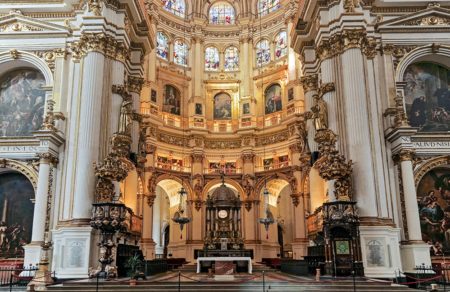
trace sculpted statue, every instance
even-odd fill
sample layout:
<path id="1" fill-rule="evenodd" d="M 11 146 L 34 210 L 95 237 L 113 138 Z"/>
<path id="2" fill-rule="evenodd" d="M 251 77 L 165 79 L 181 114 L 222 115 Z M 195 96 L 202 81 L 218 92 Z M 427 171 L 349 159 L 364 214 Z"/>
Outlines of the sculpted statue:
<path id="1" fill-rule="evenodd" d="M 316 94 L 316 95 L 313 96 L 314 101 L 314 105 L 311 109 L 313 113 L 314 122 L 315 126 L 315 129 L 318 130 L 328 129 L 328 114 L 327 105 L 325 101 Z"/>
<path id="2" fill-rule="evenodd" d="M 124 99 L 122 103 L 121 108 L 119 122 L 119 133 L 130 134 L 131 130 L 130 128 L 132 121 L 132 112 L 133 114 L 132 105 L 132 101 L 127 99 Z"/>

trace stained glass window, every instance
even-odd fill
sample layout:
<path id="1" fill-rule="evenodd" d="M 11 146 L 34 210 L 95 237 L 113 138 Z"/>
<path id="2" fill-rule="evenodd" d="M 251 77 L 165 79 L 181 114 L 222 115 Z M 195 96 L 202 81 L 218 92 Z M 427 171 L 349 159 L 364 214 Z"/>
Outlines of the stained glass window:
<path id="1" fill-rule="evenodd" d="M 275 56 L 277 59 L 282 57 L 286 55 L 287 53 L 287 35 L 286 31 L 282 31 L 276 36 L 275 41 L 276 45 L 275 52 Z"/>
<path id="2" fill-rule="evenodd" d="M 208 71 L 217 71 L 219 68 L 219 52 L 217 48 L 213 47 L 207 47 L 205 50 L 205 70 Z"/>
<path id="3" fill-rule="evenodd" d="M 258 3 L 258 11 L 261 16 L 263 16 L 275 11 L 279 8 L 280 8 L 280 0 L 259 0 Z"/>
<path id="4" fill-rule="evenodd" d="M 235 47 L 230 47 L 225 50 L 225 59 L 224 70 L 227 71 L 235 71 L 239 69 L 239 56 L 238 49 Z"/>
<path id="5" fill-rule="evenodd" d="M 185 17 L 185 4 L 184 0 L 162 0 L 163 5 L 164 9 L 176 15 L 181 17 Z"/>
<path id="6" fill-rule="evenodd" d="M 233 6 L 232 7 L 229 3 L 223 2 L 218 2 L 211 7 L 209 13 L 209 22 L 213 24 L 224 24 L 226 25 L 235 23 L 235 12 Z"/>
<path id="7" fill-rule="evenodd" d="M 261 66 L 270 62 L 271 57 L 270 52 L 270 48 L 269 41 L 267 40 L 263 40 L 259 42 L 258 42 L 256 46 L 256 62 L 258 66 Z"/>
<path id="8" fill-rule="evenodd" d="M 169 49 L 168 38 L 164 33 L 160 32 L 158 32 L 157 35 L 157 46 L 156 50 L 157 56 L 166 60 L 168 60 L 168 53 Z"/>
<path id="9" fill-rule="evenodd" d="M 176 40 L 174 44 L 174 51 L 173 55 L 174 59 L 174 63 L 180 65 L 186 66 L 187 64 L 187 62 L 188 48 L 186 44 L 178 40 Z"/>

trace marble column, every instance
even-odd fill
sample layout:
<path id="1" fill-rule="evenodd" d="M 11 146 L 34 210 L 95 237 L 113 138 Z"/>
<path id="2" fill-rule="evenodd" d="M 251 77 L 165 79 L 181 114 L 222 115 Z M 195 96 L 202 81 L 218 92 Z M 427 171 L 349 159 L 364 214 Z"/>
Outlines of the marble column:
<path id="1" fill-rule="evenodd" d="M 202 75 L 203 65 L 202 67 L 203 61 L 203 51 L 202 44 L 203 40 L 200 38 L 196 38 L 195 47 L 194 46 L 195 52 L 195 58 L 196 66 L 193 66 L 194 70 L 195 70 L 194 79 L 194 96 L 197 97 L 202 97 L 202 79 L 203 73 Z"/>
<path id="2" fill-rule="evenodd" d="M 103 79 L 105 58 L 103 54 L 98 52 L 89 52 L 84 58 L 83 63 L 82 88 L 81 97 L 79 129 L 78 130 L 78 142 L 76 172 L 73 206 L 73 219 L 79 219 L 87 221 L 91 216 L 92 204 L 94 200 L 95 176 L 93 163 L 98 161 L 100 132 L 101 108 L 101 103 L 102 91 L 98 89 L 103 87 Z"/>
<path id="3" fill-rule="evenodd" d="M 240 63 L 241 78 L 242 84 L 242 97 L 245 97 L 250 95 L 250 81 L 248 77 L 250 75 L 250 71 L 252 67 L 249 58 L 250 45 L 250 41 L 249 37 L 243 37 L 241 40 L 241 44 Z"/>
<path id="4" fill-rule="evenodd" d="M 331 91 L 323 95 L 324 102 L 325 100 L 327 104 L 328 114 L 328 123 L 329 129 L 331 129 L 335 134 L 339 135 L 340 132 L 338 128 L 338 103 L 336 93 L 336 91 Z M 335 83 L 335 76 L 336 72 L 334 64 L 335 64 L 335 58 L 329 58 L 321 61 L 321 84 Z"/>
<path id="5" fill-rule="evenodd" d="M 116 133 L 119 129 L 119 120 L 122 102 L 122 97 L 118 94 L 112 93 L 110 104 L 111 109 L 110 116 L 109 130 L 110 134 Z M 124 85 L 124 81 L 125 67 L 123 63 L 119 61 L 113 60 L 111 67 L 112 71 L 111 82 L 112 85 Z"/>
<path id="6" fill-rule="evenodd" d="M 24 262 L 25 265 L 35 265 L 39 263 L 42 249 L 41 244 L 46 240 L 50 240 L 49 238 L 45 238 L 45 229 L 47 214 L 47 208 L 49 193 L 49 182 L 52 165 L 56 160 L 53 156 L 48 153 L 39 154 L 40 160 L 38 176 L 38 183 L 35 195 L 35 203 L 33 217 L 33 223 L 31 243 L 23 247 L 25 251 Z"/>
<path id="7" fill-rule="evenodd" d="M 156 197 L 154 201 L 153 208 L 153 217 L 152 224 L 153 222 L 152 231 L 152 237 L 155 243 L 155 255 L 162 254 L 163 254 L 163 243 L 161 239 L 161 213 L 163 205 L 162 202 L 162 197 L 161 199 L 162 194 L 158 191 L 156 191 Z"/>
<path id="8" fill-rule="evenodd" d="M 47 213 L 47 208 L 49 192 L 49 185 L 50 171 L 52 166 L 51 163 L 56 159 L 47 153 L 39 154 L 40 159 L 39 164 L 38 183 L 36 191 L 34 212 L 33 217 L 33 225 L 31 242 L 37 244 L 42 243 L 45 239 L 45 224 Z"/>
<path id="9" fill-rule="evenodd" d="M 419 212 L 417 201 L 417 195 L 415 187 L 415 182 L 414 177 L 412 160 L 414 155 L 414 152 L 410 150 L 402 150 L 399 154 L 401 172 L 402 184 L 406 217 L 408 232 L 408 240 L 416 242 L 422 242 L 421 227 L 420 225 Z"/>
<path id="10" fill-rule="evenodd" d="M 150 196 L 145 196 L 143 203 L 143 226 L 141 244 L 141 248 L 146 259 L 150 260 L 155 258 L 155 243 L 153 239 L 153 211 L 154 197 Z"/>
<path id="11" fill-rule="evenodd" d="M 403 272 L 415 273 L 415 266 L 422 265 L 431 266 L 430 246 L 422 241 L 421 230 L 415 185 L 412 160 L 414 153 L 413 151 L 403 149 L 398 156 L 400 163 L 404 201 L 404 205 L 406 216 L 406 220 L 408 235 L 408 241 L 403 243 L 400 248 L 402 259 Z"/>
<path id="12" fill-rule="evenodd" d="M 353 184 L 355 192 L 355 200 L 357 201 L 361 217 L 378 217 L 378 212 L 377 191 L 375 187 L 375 175 L 373 167 L 372 142 L 372 132 L 369 123 L 368 103 L 365 84 L 365 78 L 364 61 L 362 53 L 359 48 L 351 48 L 342 53 L 341 57 L 342 71 L 342 87 L 343 91 L 345 124 L 346 132 L 345 134 L 346 138 L 348 158 L 353 161 Z M 331 106 L 327 106 L 330 111 Z"/>

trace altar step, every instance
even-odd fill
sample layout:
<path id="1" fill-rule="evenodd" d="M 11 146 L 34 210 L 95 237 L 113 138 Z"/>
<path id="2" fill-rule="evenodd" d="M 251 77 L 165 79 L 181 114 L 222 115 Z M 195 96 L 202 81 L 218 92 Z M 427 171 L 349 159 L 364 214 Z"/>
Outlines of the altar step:
<path id="1" fill-rule="evenodd" d="M 252 269 L 254 273 L 257 272 L 263 272 L 261 271 L 268 272 L 277 272 L 278 270 L 272 268 L 260 263 L 253 263 L 252 265 Z M 195 264 L 186 264 L 172 271 L 177 272 L 179 271 L 183 273 L 190 272 L 195 273 L 197 269 L 197 265 Z"/>
<path id="2" fill-rule="evenodd" d="M 182 282 L 180 291 L 176 281 L 166 282 L 159 282 L 139 281 L 137 286 L 129 286 L 126 280 L 120 283 L 108 282 L 101 282 L 97 290 L 96 283 L 90 282 L 67 282 L 63 284 L 48 287 L 48 291 L 57 292 L 77 292 L 81 291 L 90 292 L 98 291 L 125 292 L 143 291 L 162 292 L 174 292 L 178 291 L 191 292 L 229 292 L 235 291 L 244 292 L 254 292 L 263 290 L 263 285 L 261 281 L 256 281 L 243 283 L 237 282 L 214 282 L 214 281 L 198 283 L 199 282 Z M 298 292 L 302 291 L 343 292 L 353 291 L 353 282 L 349 280 L 340 280 L 331 282 L 321 282 L 319 283 L 312 281 L 301 283 L 292 283 L 284 281 L 276 281 L 266 282 L 265 290 L 269 292 Z M 388 283 L 384 283 L 365 281 L 356 281 L 356 291 L 361 292 L 372 292 L 387 291 L 400 292 L 417 291 L 404 286 L 392 285 Z"/>

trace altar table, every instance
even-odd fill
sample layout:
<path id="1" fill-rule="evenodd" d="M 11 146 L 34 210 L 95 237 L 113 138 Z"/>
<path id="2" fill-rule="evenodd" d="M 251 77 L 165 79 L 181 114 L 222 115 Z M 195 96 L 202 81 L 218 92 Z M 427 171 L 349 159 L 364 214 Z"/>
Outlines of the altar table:
<path id="1" fill-rule="evenodd" d="M 248 263 L 248 273 L 251 274 L 252 274 L 252 262 L 251 257 L 198 257 L 197 260 L 197 273 L 200 273 L 201 267 L 200 262 L 203 261 L 214 261 L 212 262 L 221 261 L 247 261 Z"/>

